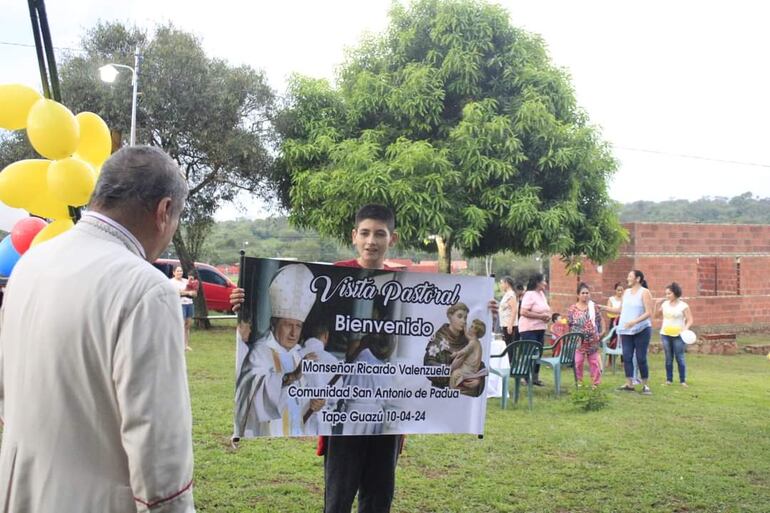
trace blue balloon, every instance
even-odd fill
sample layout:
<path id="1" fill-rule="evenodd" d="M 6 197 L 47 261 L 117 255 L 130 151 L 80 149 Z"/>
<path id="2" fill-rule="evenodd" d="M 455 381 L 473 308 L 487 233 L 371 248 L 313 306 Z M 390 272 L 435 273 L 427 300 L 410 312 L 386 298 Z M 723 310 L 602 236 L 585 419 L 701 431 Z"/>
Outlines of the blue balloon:
<path id="1" fill-rule="evenodd" d="M 13 246 L 10 234 L 0 241 L 0 276 L 9 277 L 15 265 L 21 256 Z"/>

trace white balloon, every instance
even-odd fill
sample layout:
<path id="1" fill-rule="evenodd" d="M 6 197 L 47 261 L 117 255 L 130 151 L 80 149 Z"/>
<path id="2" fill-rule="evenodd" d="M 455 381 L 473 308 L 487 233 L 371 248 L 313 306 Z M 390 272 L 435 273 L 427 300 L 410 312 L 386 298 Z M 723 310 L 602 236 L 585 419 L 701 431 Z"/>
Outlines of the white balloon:
<path id="1" fill-rule="evenodd" d="M 0 203 L 0 229 L 9 233 L 17 221 L 30 216 L 26 210 L 19 208 L 13 208 L 8 206 L 1 202 Z"/>

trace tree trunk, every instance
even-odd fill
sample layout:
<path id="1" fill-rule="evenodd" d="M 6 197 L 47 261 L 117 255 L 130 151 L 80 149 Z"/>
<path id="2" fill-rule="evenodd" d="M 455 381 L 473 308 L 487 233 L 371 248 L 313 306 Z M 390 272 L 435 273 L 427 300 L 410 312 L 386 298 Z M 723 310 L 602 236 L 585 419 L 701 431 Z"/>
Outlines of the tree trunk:
<path id="1" fill-rule="evenodd" d="M 120 149 L 122 145 L 122 133 L 118 130 L 112 129 L 110 130 L 111 140 L 111 153 L 114 153 Z"/>
<path id="2" fill-rule="evenodd" d="M 207 319 L 208 315 L 204 290 L 202 283 L 199 278 L 200 285 L 197 295 L 194 299 L 194 309 L 196 313 L 195 318 L 195 327 L 200 328 L 207 329 L 211 328 L 211 322 Z M 181 234 L 181 227 L 178 228 L 173 237 L 173 242 L 178 257 L 184 271 L 187 273 L 194 268 L 194 261 L 188 250 Z"/>
<path id="3" fill-rule="evenodd" d="M 493 256 L 491 255 L 487 255 L 483 258 L 485 258 L 485 271 L 487 276 L 492 276 Z"/>
<path id="4" fill-rule="evenodd" d="M 445 240 L 443 237 L 437 235 L 435 239 L 438 250 L 438 272 L 451 274 L 451 255 L 452 241 L 450 237 Z"/>

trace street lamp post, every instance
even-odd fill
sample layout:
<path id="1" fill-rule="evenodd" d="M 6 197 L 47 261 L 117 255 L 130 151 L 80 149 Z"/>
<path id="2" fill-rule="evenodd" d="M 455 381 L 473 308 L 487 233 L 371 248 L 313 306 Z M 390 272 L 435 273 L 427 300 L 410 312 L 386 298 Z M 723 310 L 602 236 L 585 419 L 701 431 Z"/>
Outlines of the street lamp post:
<path id="1" fill-rule="evenodd" d="M 129 146 L 135 145 L 136 122 L 137 102 L 139 75 L 140 67 L 142 56 L 137 46 L 134 56 L 134 67 L 120 64 L 108 64 L 99 68 L 101 79 L 106 82 L 113 83 L 119 73 L 118 68 L 124 68 L 132 71 L 132 84 L 133 86 L 130 137 Z"/>

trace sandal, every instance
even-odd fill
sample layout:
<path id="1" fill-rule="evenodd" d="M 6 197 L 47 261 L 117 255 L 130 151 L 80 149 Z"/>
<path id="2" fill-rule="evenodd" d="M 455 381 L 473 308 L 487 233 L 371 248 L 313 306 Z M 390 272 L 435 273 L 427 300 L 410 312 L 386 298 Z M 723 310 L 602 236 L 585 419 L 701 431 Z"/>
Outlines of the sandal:
<path id="1" fill-rule="evenodd" d="M 634 386 L 630 386 L 626 384 L 625 384 L 620 387 L 616 389 L 619 391 L 631 391 L 631 392 L 635 391 L 635 387 Z"/>

